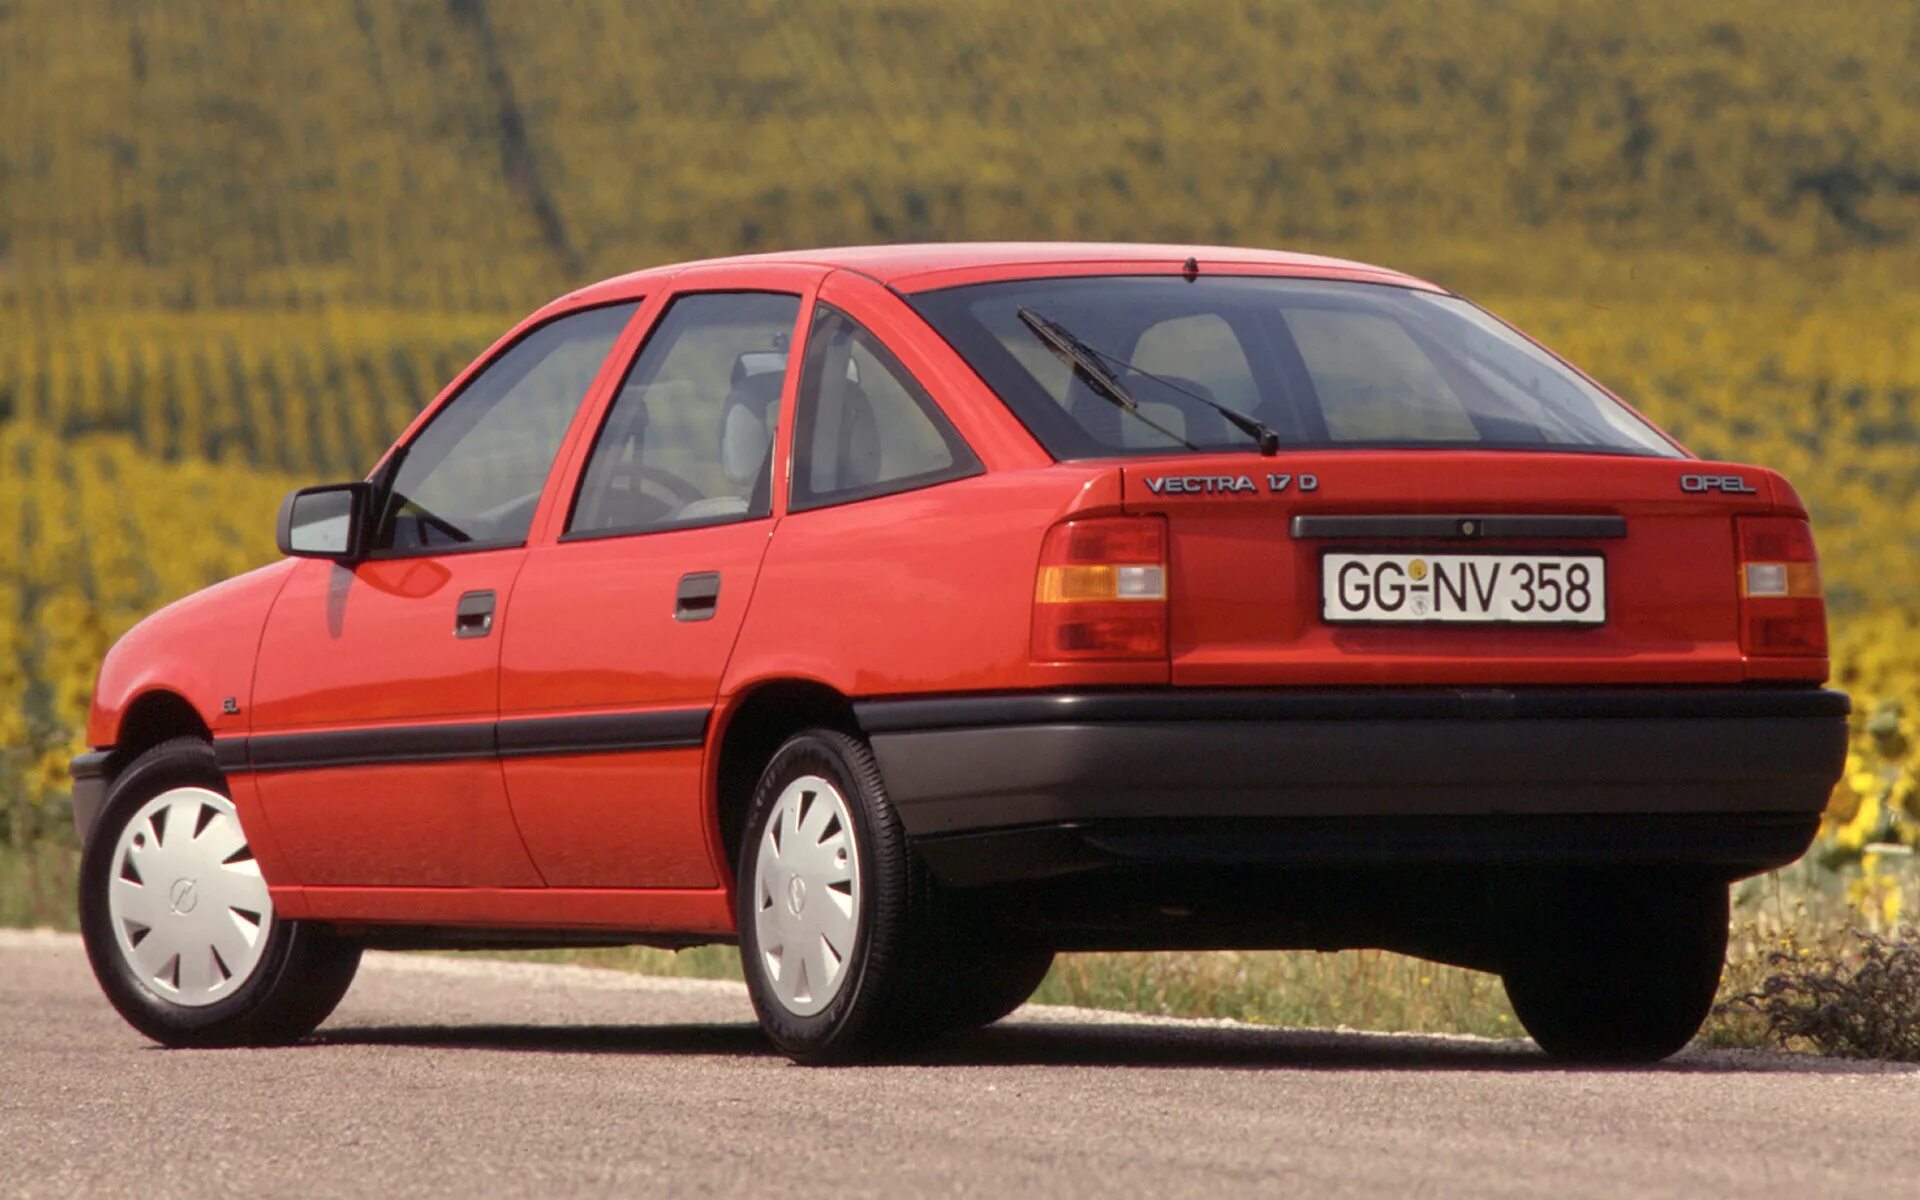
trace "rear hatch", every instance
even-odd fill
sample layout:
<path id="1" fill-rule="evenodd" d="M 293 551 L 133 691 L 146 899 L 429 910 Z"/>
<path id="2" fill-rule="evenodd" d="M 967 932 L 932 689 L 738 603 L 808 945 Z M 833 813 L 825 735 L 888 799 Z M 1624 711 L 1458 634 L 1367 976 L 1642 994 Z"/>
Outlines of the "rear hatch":
<path id="1" fill-rule="evenodd" d="M 1178 456 L 1131 462 L 1123 467 L 1123 504 L 1129 513 L 1163 515 L 1168 525 L 1171 678 L 1177 685 L 1513 685 L 1730 683 L 1744 680 L 1735 515 L 1774 509 L 1774 477 L 1759 468 L 1678 459 L 1575 453 L 1344 450 Z"/>

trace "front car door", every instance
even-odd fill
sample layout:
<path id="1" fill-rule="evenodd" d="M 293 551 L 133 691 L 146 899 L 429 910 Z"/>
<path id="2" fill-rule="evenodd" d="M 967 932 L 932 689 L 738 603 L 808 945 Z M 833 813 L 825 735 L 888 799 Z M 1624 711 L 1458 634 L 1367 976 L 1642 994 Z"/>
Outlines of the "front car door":
<path id="1" fill-rule="evenodd" d="M 265 817 L 309 903 L 309 915 L 331 915 L 324 905 L 325 888 L 539 887 L 542 882 L 514 827 L 494 746 L 501 638 L 497 626 L 527 554 L 525 547 L 558 455 L 637 304 L 623 303 L 568 312 L 534 326 L 497 351 L 391 455 L 375 475 L 376 499 L 367 557 L 351 566 L 318 559 L 299 561 L 270 613 L 258 655 L 249 750 Z"/>
<path id="2" fill-rule="evenodd" d="M 609 402 L 591 443 L 585 439 L 573 506 L 551 516 L 555 537 L 532 550 L 505 614 L 499 743 L 513 812 L 535 862 L 554 889 L 684 889 L 722 898 L 709 916 L 725 927 L 727 916 L 704 797 L 704 744 L 709 715 L 772 532 L 775 459 L 795 369 L 790 352 L 812 274 L 791 269 L 683 276 Z"/>

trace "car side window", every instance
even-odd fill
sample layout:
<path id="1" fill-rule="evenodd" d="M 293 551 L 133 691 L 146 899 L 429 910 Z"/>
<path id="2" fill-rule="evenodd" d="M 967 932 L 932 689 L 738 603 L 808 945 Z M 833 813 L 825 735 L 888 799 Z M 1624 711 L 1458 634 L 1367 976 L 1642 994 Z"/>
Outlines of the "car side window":
<path id="1" fill-rule="evenodd" d="M 557 318 L 529 332 L 481 370 L 400 452 L 384 494 L 370 547 L 375 551 L 410 551 L 516 545 L 524 542 L 563 437 L 614 342 L 637 308 L 637 302 L 588 309 Z"/>
<path id="2" fill-rule="evenodd" d="M 979 473 L 981 465 L 930 397 L 877 338 L 838 309 L 820 304 L 808 339 L 797 406 L 790 507 L 796 511 L 913 489 Z"/>
<path id="3" fill-rule="evenodd" d="M 797 295 L 741 292 L 689 294 L 673 301 L 636 357 L 596 439 L 577 494 L 567 537 L 608 536 L 768 517 L 771 511 L 771 461 L 787 359 L 800 304 Z"/>

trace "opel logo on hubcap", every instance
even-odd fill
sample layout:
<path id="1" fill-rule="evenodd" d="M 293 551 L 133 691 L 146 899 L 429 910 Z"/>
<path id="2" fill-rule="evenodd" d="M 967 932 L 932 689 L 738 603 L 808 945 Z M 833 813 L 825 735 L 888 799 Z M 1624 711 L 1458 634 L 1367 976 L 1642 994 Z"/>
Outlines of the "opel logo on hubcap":
<path id="1" fill-rule="evenodd" d="M 788 890 L 790 911 L 796 916 L 803 910 L 806 897 L 806 883 L 799 875 L 795 875 L 790 878 Z"/>
<path id="2" fill-rule="evenodd" d="M 195 880 L 188 878 L 183 878 L 175 881 L 170 890 L 169 897 L 171 910 L 177 914 L 186 914 L 193 910 L 197 902 L 197 893 Z"/>

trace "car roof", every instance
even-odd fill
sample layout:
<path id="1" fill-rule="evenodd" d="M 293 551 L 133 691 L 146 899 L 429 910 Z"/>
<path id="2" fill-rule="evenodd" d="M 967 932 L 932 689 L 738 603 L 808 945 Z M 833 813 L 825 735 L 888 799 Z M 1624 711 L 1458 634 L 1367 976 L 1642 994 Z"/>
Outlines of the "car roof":
<path id="1" fill-rule="evenodd" d="M 1207 245 L 1073 242 L 956 242 L 858 246 L 773 252 L 708 259 L 653 268 L 608 279 L 574 294 L 602 297 L 685 271 L 707 268 L 761 265 L 805 266 L 856 271 L 904 293 L 967 283 L 1053 274 L 1099 274 L 1107 267 L 1164 273 L 1178 270 L 1191 259 L 1203 275 L 1210 268 L 1236 274 L 1257 273 L 1389 283 L 1438 291 L 1435 285 L 1409 275 L 1369 264 L 1332 257 L 1277 250 Z"/>

